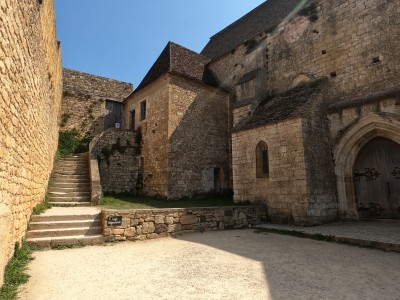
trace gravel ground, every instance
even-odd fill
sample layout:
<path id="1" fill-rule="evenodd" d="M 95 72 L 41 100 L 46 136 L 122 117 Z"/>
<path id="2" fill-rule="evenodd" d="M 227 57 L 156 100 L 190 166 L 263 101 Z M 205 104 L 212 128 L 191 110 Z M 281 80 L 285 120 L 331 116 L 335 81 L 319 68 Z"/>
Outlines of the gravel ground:
<path id="1" fill-rule="evenodd" d="M 186 235 L 176 238 L 169 238 L 139 242 L 118 244 L 111 246 L 94 246 L 77 249 L 34 252 L 35 259 L 29 266 L 29 273 L 32 277 L 29 282 L 20 288 L 20 299 L 149 299 L 326 299 L 399 299 L 400 291 L 400 254 L 318 241 L 268 233 L 255 233 L 251 230 L 225 231 Z"/>

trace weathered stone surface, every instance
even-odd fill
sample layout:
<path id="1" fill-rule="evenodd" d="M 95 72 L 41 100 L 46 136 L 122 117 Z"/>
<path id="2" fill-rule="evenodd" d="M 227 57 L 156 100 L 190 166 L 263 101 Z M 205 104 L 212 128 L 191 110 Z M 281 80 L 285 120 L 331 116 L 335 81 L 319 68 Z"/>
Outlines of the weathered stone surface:
<path id="1" fill-rule="evenodd" d="M 154 223 L 152 222 L 144 222 L 142 225 L 142 232 L 143 234 L 154 233 L 155 229 Z"/>
<path id="2" fill-rule="evenodd" d="M 195 224 L 196 223 L 199 221 L 199 218 L 195 216 L 191 215 L 184 215 L 186 216 L 181 216 L 179 222 L 183 225 Z"/>
<path id="3" fill-rule="evenodd" d="M 156 224 L 155 231 L 157 233 L 161 233 L 166 232 L 168 228 L 167 225 L 163 224 L 158 224 L 157 226 Z"/>
<path id="4" fill-rule="evenodd" d="M 165 218 L 165 216 L 163 215 L 156 215 L 155 218 L 155 224 L 164 224 Z"/>
<path id="5" fill-rule="evenodd" d="M 124 235 L 127 237 L 131 237 L 135 236 L 136 232 L 136 229 L 134 227 L 130 227 L 126 229 L 125 228 Z"/>
<path id="6" fill-rule="evenodd" d="M 125 229 L 114 229 L 113 232 L 114 235 L 123 235 L 125 231 Z"/>
<path id="7" fill-rule="evenodd" d="M 168 217 L 165 217 L 165 224 L 170 225 L 174 223 L 174 218 L 170 216 L 166 216 Z"/>
<path id="8" fill-rule="evenodd" d="M 123 193 L 136 194 L 136 185 L 139 173 L 140 165 L 140 158 L 138 155 L 134 132 L 130 130 L 126 130 L 110 128 L 94 138 L 90 145 L 90 155 L 98 161 L 101 186 L 103 192 L 112 193 Z"/>
<path id="9" fill-rule="evenodd" d="M 143 142 L 142 155 L 144 164 L 143 175 L 144 184 L 142 192 L 151 195 L 159 195 L 171 198 L 186 196 L 213 191 L 219 192 L 230 188 L 229 171 L 229 100 L 227 94 L 223 91 L 180 76 L 169 74 L 165 74 L 158 79 L 129 96 L 126 101 L 125 118 L 125 128 L 129 128 L 131 113 L 135 112 L 135 129 L 140 128 L 143 135 Z M 140 113 L 141 106 L 144 100 L 147 102 L 146 118 L 142 120 Z M 219 186 L 214 188 L 214 172 L 218 174 Z"/>
<path id="10" fill-rule="evenodd" d="M 53 165 L 54 155 L 56 151 L 58 142 L 58 125 L 60 112 L 62 89 L 62 73 L 60 48 L 56 38 L 54 7 L 53 1 L 45 1 L 40 5 L 35 1 L 24 0 L 20 1 L 2 0 L 0 6 L 0 87 L 0 205 L 7 208 L 11 213 L 11 224 L 3 214 L 0 229 L 0 285 L 2 285 L 3 272 L 6 263 L 13 253 L 16 242 L 20 242 L 24 238 L 30 216 L 33 208 L 44 199 L 48 181 Z"/>
<path id="11" fill-rule="evenodd" d="M 61 124 L 61 130 L 69 130 L 74 129 L 78 131 L 90 141 L 97 135 L 104 131 L 104 117 L 106 113 L 106 100 L 111 99 L 122 100 L 132 92 L 133 88 L 132 84 L 81 72 L 65 68 L 63 70 L 63 90 Z"/>

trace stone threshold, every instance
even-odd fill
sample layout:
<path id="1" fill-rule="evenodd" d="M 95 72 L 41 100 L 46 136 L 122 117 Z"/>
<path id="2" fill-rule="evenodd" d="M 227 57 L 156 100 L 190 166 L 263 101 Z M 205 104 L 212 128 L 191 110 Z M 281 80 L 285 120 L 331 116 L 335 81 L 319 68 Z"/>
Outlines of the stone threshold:
<path id="1" fill-rule="evenodd" d="M 400 241 L 396 240 L 392 241 L 387 241 L 392 237 L 385 236 L 386 232 L 384 231 L 380 232 L 379 223 L 392 226 L 395 231 L 400 231 L 400 222 L 396 220 L 389 221 L 375 220 L 365 220 L 365 222 L 355 222 L 359 225 L 367 224 L 370 225 L 375 222 L 377 225 L 377 231 L 374 233 L 377 237 L 367 237 L 369 236 L 361 237 L 357 236 L 357 229 L 354 230 L 353 235 L 351 232 L 351 227 L 354 222 L 343 222 L 311 227 L 304 227 L 288 225 L 268 224 L 260 224 L 255 226 L 254 228 L 259 231 L 285 235 L 289 235 L 301 238 L 306 238 L 323 241 L 345 244 L 362 247 L 395 252 L 400 252 Z M 337 228 L 340 229 L 348 224 L 350 233 L 344 234 L 338 230 L 337 234 L 334 231 L 335 224 L 342 224 Z M 378 238 L 380 233 L 382 238 Z M 329 228 L 329 233 L 326 229 Z"/>

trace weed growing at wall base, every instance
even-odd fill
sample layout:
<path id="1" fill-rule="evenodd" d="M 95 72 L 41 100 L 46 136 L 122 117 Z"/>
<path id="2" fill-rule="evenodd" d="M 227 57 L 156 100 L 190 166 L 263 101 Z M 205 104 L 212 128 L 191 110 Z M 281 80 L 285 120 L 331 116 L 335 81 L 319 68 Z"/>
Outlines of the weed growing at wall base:
<path id="1" fill-rule="evenodd" d="M 87 138 L 82 138 L 80 134 L 77 130 L 69 130 L 67 131 L 60 131 L 59 134 L 59 142 L 58 151 L 61 157 L 63 157 L 71 155 L 77 153 L 82 153 L 87 151 L 88 149 L 88 142 Z"/>
<path id="2" fill-rule="evenodd" d="M 29 275 L 25 273 L 26 267 L 30 260 L 32 260 L 31 251 L 27 244 L 24 242 L 20 248 L 18 242 L 15 247 L 16 249 L 13 258 L 9 262 L 6 267 L 4 277 L 4 285 L 0 289 L 0 300 L 8 300 L 15 299 L 17 294 L 17 290 L 18 286 L 28 281 Z"/>

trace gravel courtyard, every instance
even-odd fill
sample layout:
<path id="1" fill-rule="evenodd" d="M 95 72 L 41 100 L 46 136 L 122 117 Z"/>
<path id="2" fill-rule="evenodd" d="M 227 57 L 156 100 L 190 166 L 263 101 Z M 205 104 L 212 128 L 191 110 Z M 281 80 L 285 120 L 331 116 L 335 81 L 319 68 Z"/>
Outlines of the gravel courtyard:
<path id="1" fill-rule="evenodd" d="M 95 246 L 76 249 L 34 252 L 35 259 L 30 263 L 28 271 L 31 276 L 29 282 L 20 288 L 19 299 L 120 299 L 302 299 L 398 299 L 400 294 L 400 254 L 317 241 L 267 233 L 255 233 L 251 230 L 202 233 L 142 242 L 123 243 L 109 246 Z"/>

